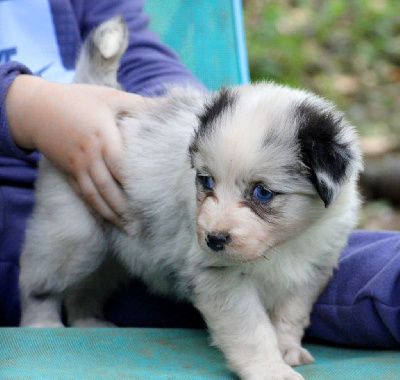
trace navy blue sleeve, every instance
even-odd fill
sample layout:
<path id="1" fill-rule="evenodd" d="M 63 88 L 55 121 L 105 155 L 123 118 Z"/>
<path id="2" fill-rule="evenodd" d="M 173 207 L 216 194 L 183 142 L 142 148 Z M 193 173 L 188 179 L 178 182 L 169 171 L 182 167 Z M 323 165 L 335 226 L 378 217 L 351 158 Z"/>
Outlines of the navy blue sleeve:
<path id="1" fill-rule="evenodd" d="M 10 134 L 5 107 L 5 96 L 15 77 L 20 74 L 30 74 L 29 69 L 20 63 L 14 62 L 9 62 L 0 65 L 0 326 L 12 326 L 18 324 L 20 311 L 18 282 L 19 268 L 19 257 L 22 246 L 27 218 L 31 211 L 34 203 L 33 184 L 36 177 L 36 167 L 39 153 L 20 149 L 13 141 Z"/>
<path id="2" fill-rule="evenodd" d="M 10 86 L 17 75 L 22 74 L 31 74 L 30 70 L 25 65 L 11 61 L 0 65 L 0 143 L 0 156 L 14 157 L 19 158 L 28 159 L 32 152 L 21 149 L 15 144 L 11 137 L 8 125 L 5 107 L 5 97 Z"/>

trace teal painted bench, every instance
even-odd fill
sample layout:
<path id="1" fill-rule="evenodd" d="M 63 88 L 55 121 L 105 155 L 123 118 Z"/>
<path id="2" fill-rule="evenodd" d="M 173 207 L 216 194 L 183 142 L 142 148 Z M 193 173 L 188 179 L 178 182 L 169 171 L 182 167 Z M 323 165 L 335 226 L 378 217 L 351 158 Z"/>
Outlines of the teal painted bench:
<path id="1" fill-rule="evenodd" d="M 0 332 L 0 380 L 73 380 L 162 379 L 192 380 L 213 379 L 238 379 L 235 375 L 226 369 L 222 353 L 209 345 L 208 336 L 205 330 L 181 329 L 115 328 L 97 328 L 79 329 L 75 328 L 55 329 L 2 328 Z M 323 345 L 305 344 L 317 361 L 313 364 L 296 368 L 306 379 L 325 380 L 396 380 L 400 379 L 400 353 L 396 351 L 376 351 L 331 347 Z"/>
<path id="2" fill-rule="evenodd" d="M 203 330 L 183 329 L 114 328 L 96 329 L 45 329 L 1 328 L 0 333 L 0 380 L 55 380 L 180 379 L 237 379 L 226 367 L 222 353 L 209 345 L 207 332 Z M 211 89 L 249 81 L 240 0 L 148 0 L 147 11 L 153 15 L 152 27 L 159 32 L 164 41 L 174 48 L 188 67 Z M 396 351 L 377 351 L 334 347 L 320 344 L 305 344 L 316 360 L 315 364 L 296 368 L 306 379 L 325 380 L 381 380 L 400 379 L 400 353 Z"/>

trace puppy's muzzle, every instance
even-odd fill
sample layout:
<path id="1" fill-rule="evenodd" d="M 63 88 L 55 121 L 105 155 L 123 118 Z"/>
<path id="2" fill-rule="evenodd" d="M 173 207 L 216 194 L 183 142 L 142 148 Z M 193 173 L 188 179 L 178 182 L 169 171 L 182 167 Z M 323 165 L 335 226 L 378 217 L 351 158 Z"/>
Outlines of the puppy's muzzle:
<path id="1" fill-rule="evenodd" d="M 205 239 L 208 247 L 215 251 L 219 251 L 223 250 L 225 246 L 229 243 L 231 239 L 229 234 L 225 233 L 216 233 L 212 232 L 207 234 Z"/>

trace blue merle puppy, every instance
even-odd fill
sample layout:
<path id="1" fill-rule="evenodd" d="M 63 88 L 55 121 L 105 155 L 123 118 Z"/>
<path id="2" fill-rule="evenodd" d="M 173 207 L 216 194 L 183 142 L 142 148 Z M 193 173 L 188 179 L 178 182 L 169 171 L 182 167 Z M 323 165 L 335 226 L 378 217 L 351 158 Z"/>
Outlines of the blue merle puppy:
<path id="1" fill-rule="evenodd" d="M 42 159 L 36 192 L 37 202 L 28 230 L 22 256 L 20 277 L 23 326 L 62 326 L 60 315 L 61 305 L 65 305 L 69 324 L 73 326 L 108 326 L 101 311 L 106 298 L 126 276 L 139 277 L 155 292 L 190 301 L 203 315 L 215 344 L 223 351 L 230 367 L 243 379 L 283 380 L 304 378 L 290 367 L 314 362 L 312 356 L 300 344 L 313 304 L 327 283 L 337 263 L 339 254 L 357 220 L 359 201 L 356 184 L 362 164 L 355 130 L 329 102 L 307 92 L 265 82 L 224 89 L 213 94 L 206 94 L 190 88 L 173 88 L 162 98 L 149 99 L 140 111 L 125 116 L 118 122 L 125 145 L 122 184 L 131 204 L 125 215 L 126 232 L 92 216 L 61 172 L 46 159 Z M 127 34 L 122 18 L 115 18 L 98 26 L 85 43 L 78 63 L 76 81 L 118 86 L 116 79 L 119 58 L 127 45 Z"/>

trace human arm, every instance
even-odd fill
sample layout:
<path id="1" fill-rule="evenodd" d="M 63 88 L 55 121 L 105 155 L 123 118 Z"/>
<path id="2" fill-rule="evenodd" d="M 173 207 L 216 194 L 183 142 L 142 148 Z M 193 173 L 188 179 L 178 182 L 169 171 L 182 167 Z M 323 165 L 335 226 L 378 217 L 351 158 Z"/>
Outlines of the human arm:
<path id="1" fill-rule="evenodd" d="M 31 75 L 18 75 L 14 79 L 7 92 L 4 103 L 10 134 L 17 147 L 29 151 L 38 149 L 65 173 L 76 190 L 92 209 L 111 222 L 121 226 L 120 215 L 125 207 L 125 198 L 117 182 L 120 178 L 120 159 L 122 152 L 122 141 L 116 122 L 118 115 L 139 106 L 143 100 L 141 96 L 121 92 L 116 90 L 98 86 L 54 83 Z"/>

